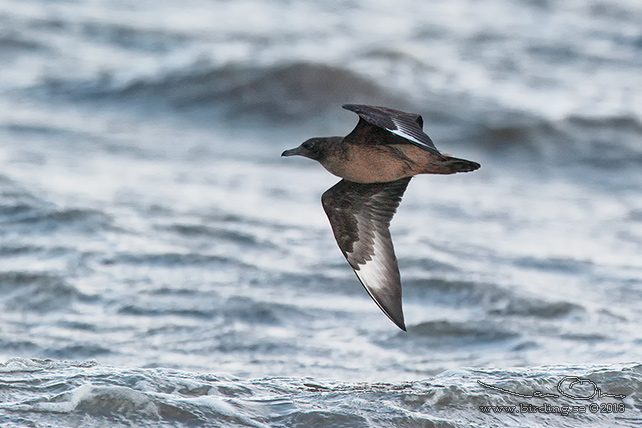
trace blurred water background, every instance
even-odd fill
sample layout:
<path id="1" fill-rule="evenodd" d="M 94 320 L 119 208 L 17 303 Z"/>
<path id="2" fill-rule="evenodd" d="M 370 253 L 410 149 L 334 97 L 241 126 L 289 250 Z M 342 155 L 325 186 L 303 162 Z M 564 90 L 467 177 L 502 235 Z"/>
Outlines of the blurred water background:
<path id="1" fill-rule="evenodd" d="M 5 0 L 0 3 L 0 399 L 0 426 L 444 426 L 615 426 L 640 426 L 642 380 L 642 4 L 636 0 L 471 0 L 391 1 L 185 0 Z M 481 171 L 453 176 L 420 176 L 412 181 L 391 227 L 402 275 L 408 333 L 400 332 L 371 301 L 340 254 L 320 204 L 320 194 L 338 180 L 307 159 L 280 159 L 280 153 L 310 137 L 348 134 L 358 117 L 339 107 L 345 102 L 384 105 L 423 114 L 426 130 L 441 151 L 482 163 Z M 482 413 L 480 404 L 563 404 L 560 398 L 518 398 L 482 387 L 476 380 L 522 391 L 553 390 L 561 377 L 588 377 L 606 391 L 626 395 L 626 399 L 601 398 L 594 403 L 624 402 L 626 411 L 564 416 L 549 412 L 513 415 Z"/>

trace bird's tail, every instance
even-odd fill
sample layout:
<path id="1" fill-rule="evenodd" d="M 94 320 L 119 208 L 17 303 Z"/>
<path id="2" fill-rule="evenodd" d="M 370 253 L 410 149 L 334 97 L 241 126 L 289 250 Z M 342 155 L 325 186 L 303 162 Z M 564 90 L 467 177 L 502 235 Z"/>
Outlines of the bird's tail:
<path id="1" fill-rule="evenodd" d="M 479 169 L 481 165 L 479 163 L 463 159 L 453 157 L 443 153 L 443 158 L 436 162 L 431 162 L 431 163 L 426 170 L 425 173 L 436 174 L 453 174 L 461 172 L 470 172 Z"/>
<path id="2" fill-rule="evenodd" d="M 478 169 L 482 166 L 476 162 L 458 158 L 452 157 L 446 155 L 447 159 L 446 163 L 447 163 L 449 167 L 453 170 L 453 173 L 464 172 L 470 172 Z"/>

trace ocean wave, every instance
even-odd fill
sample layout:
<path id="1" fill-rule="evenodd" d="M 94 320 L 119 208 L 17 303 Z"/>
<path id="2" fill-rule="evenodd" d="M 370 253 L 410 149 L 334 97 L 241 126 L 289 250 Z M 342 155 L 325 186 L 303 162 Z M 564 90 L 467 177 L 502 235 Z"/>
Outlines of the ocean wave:
<path id="1" fill-rule="evenodd" d="M 132 101 L 163 103 L 179 109 L 210 108 L 220 108 L 230 116 L 248 116 L 285 119 L 304 119 L 317 115 L 321 111 L 339 106 L 347 102 L 368 102 L 378 104 L 398 104 L 400 98 L 392 95 L 383 87 L 345 68 L 320 63 L 292 62 L 266 66 L 256 66 L 228 65 L 220 67 L 189 67 L 183 70 L 170 71 L 160 75 L 135 78 L 125 83 L 117 84 L 112 79 L 80 82 L 51 79 L 45 82 L 45 87 L 51 94 L 62 94 L 76 98 L 87 98 L 102 99 L 106 97 Z"/>
<path id="2" fill-rule="evenodd" d="M 570 115 L 561 119 L 547 119 L 540 117 L 529 116 L 525 114 L 521 117 L 509 112 L 503 112 L 506 118 L 482 123 L 470 129 L 473 134 L 470 138 L 474 142 L 477 149 L 496 156 L 509 155 L 527 156 L 528 162 L 545 161 L 557 166 L 587 165 L 602 170 L 625 169 L 629 167 L 637 168 L 642 161 L 642 146 L 638 143 L 642 137 L 642 120 L 626 113 L 618 116 L 592 116 Z"/>
<path id="3" fill-rule="evenodd" d="M 295 305 L 283 303 L 262 301 L 249 297 L 233 296 L 228 298 L 215 290 L 165 289 L 151 291 L 148 295 L 144 293 L 141 297 L 125 303 L 118 309 L 118 313 L 128 315 L 151 317 L 166 317 L 171 316 L 198 319 L 207 319 L 214 323 L 220 323 L 225 325 L 272 326 L 289 326 L 312 316 L 309 311 L 304 310 Z M 175 326 L 163 324 L 159 321 L 158 332 L 163 331 L 170 335 Z M 227 330 L 218 338 L 223 342 L 228 341 Z M 251 342 L 255 344 L 265 341 L 264 337 L 257 337 Z M 249 345 L 239 343 L 234 346 L 241 348 Z"/>
<path id="4" fill-rule="evenodd" d="M 614 426 L 619 421 L 634 421 L 642 403 L 642 366 L 635 364 L 531 367 L 527 368 L 463 369 L 448 371 L 428 379 L 400 383 L 347 382 L 309 378 L 279 378 L 243 379 L 227 375 L 201 374 L 165 369 L 133 369 L 104 366 L 91 362 L 68 362 L 49 360 L 13 359 L 0 364 L 0 382 L 3 386 L 3 402 L 0 406 L 0 419 L 8 423 L 55 426 L 129 426 L 133 423 L 142 427 L 183 425 L 248 427 L 361 426 L 438 426 L 449 427 L 501 425 L 515 427 L 535 422 L 556 428 L 583 423 L 598 427 Z M 484 410 L 479 406 L 519 406 L 534 409 L 546 404 L 549 411 L 504 412 Z M 594 394 L 598 388 L 602 395 L 583 400 L 575 398 Z M 585 412 L 570 412 L 571 406 L 586 406 Z M 583 384 L 569 389 L 569 381 L 584 380 Z M 547 398 L 532 395 L 534 391 L 549 394 Z"/>
<path id="5" fill-rule="evenodd" d="M 112 256 L 108 256 L 103 259 L 101 263 L 105 265 L 142 265 L 163 266 L 168 267 L 179 266 L 183 267 L 188 266 L 202 266 L 211 267 L 225 265 L 235 266 L 242 265 L 242 262 L 232 257 L 195 253 L 180 253 L 176 252 L 156 253 L 127 253 L 123 252 Z"/>
<path id="6" fill-rule="evenodd" d="M 489 343 L 495 341 L 517 338 L 519 334 L 499 324 L 473 322 L 461 322 L 442 320 L 424 322 L 410 326 L 409 331 L 413 334 L 422 338 L 438 340 L 442 343 L 448 341 L 451 345 L 465 343 L 470 346 L 477 342 Z"/>
<path id="7" fill-rule="evenodd" d="M 210 241 L 227 242 L 237 244 L 244 247 L 251 248 L 276 249 L 276 245 L 248 231 L 240 230 L 235 230 L 228 225 L 222 226 L 213 226 L 202 224 L 172 224 L 174 225 L 159 227 L 159 230 L 167 231 L 175 233 L 185 239 L 202 239 Z M 245 229 L 249 229 L 245 224 Z"/>
<path id="8" fill-rule="evenodd" d="M 549 301 L 533 298 L 517 298 L 515 297 L 510 299 L 502 304 L 496 304 L 488 310 L 488 314 L 516 316 L 525 317 L 536 317 L 545 319 L 566 317 L 575 314 L 579 314 L 583 312 L 582 306 L 574 303 L 559 301 Z"/>
<path id="9" fill-rule="evenodd" d="M 60 207 L 49 201 L 34 194 L 19 183 L 5 177 L 0 176 L 0 222 L 6 225 L 4 232 L 20 230 L 26 233 L 46 233 L 64 230 L 68 231 L 73 230 L 85 232 L 93 232 L 112 228 L 112 220 L 109 215 L 99 210 L 89 208 L 67 207 Z"/>
<path id="10" fill-rule="evenodd" d="M 75 301 L 87 298 L 79 290 L 59 276 L 53 274 L 12 271 L 0 272 L 0 288 L 1 292 L 0 301 L 4 311 L 44 312 L 67 311 Z"/>
<path id="11" fill-rule="evenodd" d="M 0 36 L 0 53 L 4 56 L 9 56 L 23 53 L 30 53 L 37 50 L 44 49 L 44 46 L 37 42 L 20 36 L 16 34 L 4 34 Z"/>
<path id="12" fill-rule="evenodd" d="M 169 108 L 189 114 L 201 114 L 205 111 L 209 119 L 232 121 L 260 120 L 264 123 L 284 122 L 293 124 L 317 118 L 347 123 L 349 119 L 339 107 L 346 102 L 385 105 L 416 111 L 424 115 L 428 133 L 450 143 L 464 142 L 475 150 L 496 155 L 517 153 L 527 159 L 569 163 L 587 163 L 608 168 L 625 164 L 639 165 L 642 161 L 642 148 L 638 143 L 642 137 L 642 119 L 629 112 L 590 115 L 575 113 L 557 119 L 533 112 L 523 111 L 472 95 L 467 100 L 441 91 L 412 93 L 413 88 L 396 87 L 395 92 L 382 81 L 378 82 L 349 68 L 337 64 L 293 61 L 261 65 L 247 63 L 215 65 L 195 62 L 186 66 L 122 80 L 113 76 L 98 76 L 93 80 L 65 80 L 50 77 L 36 90 L 77 100 L 110 104 L 126 102 L 128 107 L 141 106 L 144 110 Z M 268 126 L 266 132 L 275 131 Z"/>
<path id="13" fill-rule="evenodd" d="M 23 224 L 28 224 L 33 227 L 43 230 L 57 230 L 67 228 L 78 230 L 89 233 L 95 231 L 109 229 L 112 224 L 112 218 L 107 214 L 98 210 L 78 208 L 61 208 L 47 211 L 49 212 L 37 212 L 30 216 L 25 216 L 17 222 Z"/>
<path id="14" fill-rule="evenodd" d="M 518 289 L 511 289 L 495 284 L 435 278 L 429 280 L 419 279 L 409 279 L 404 282 L 404 297 L 410 301 L 418 301 L 422 304 L 441 305 L 448 307 L 472 306 L 483 309 L 490 315 L 494 315 L 526 317 L 536 317 L 545 319 L 554 318 L 562 318 L 575 314 L 580 314 L 584 312 L 584 308 L 579 304 L 562 301 L 551 301 L 521 294 Z"/>
<path id="15" fill-rule="evenodd" d="M 124 82 L 99 78 L 94 81 L 73 81 L 49 80 L 44 85 L 49 93 L 83 100 L 112 103 L 126 102 L 129 107 L 138 105 L 145 109 L 170 108 L 189 114 L 206 112 L 209 119 L 233 121 L 259 120 L 263 123 L 283 122 L 293 124 L 315 119 L 326 121 L 331 117 L 339 123 L 348 123 L 349 119 L 340 108 L 343 103 L 351 102 L 393 106 L 422 113 L 426 119 L 428 133 L 452 144 L 466 143 L 468 148 L 495 156 L 516 154 L 531 161 L 539 160 L 556 163 L 589 164 L 607 169 L 642 163 L 642 147 L 638 143 L 642 137 L 642 119 L 627 113 L 606 116 L 571 114 L 563 118 L 553 119 L 499 105 L 483 108 L 465 105 L 444 94 L 430 93 L 430 103 L 425 102 L 428 95 L 394 94 L 386 87 L 349 69 L 334 65 L 305 62 L 293 62 L 266 66 L 237 65 L 213 66 L 189 66 L 185 68 L 137 78 Z M 277 131 L 267 126 L 266 132 Z"/>
<path id="16" fill-rule="evenodd" d="M 173 48 L 184 45 L 188 39 L 186 35 L 168 30 L 145 28 L 139 28 L 122 23 L 91 21 L 87 21 L 82 23 L 74 25 L 74 30 L 85 40 L 104 44 L 111 47 L 116 46 L 131 50 L 149 52 L 166 52 Z"/>

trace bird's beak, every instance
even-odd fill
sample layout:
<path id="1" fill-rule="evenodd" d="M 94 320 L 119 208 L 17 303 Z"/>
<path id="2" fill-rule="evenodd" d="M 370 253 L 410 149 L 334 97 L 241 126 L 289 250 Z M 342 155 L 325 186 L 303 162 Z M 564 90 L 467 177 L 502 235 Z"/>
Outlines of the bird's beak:
<path id="1" fill-rule="evenodd" d="M 284 151 L 281 156 L 286 157 L 298 155 L 302 155 L 302 149 L 299 145 L 299 147 L 287 150 Z"/>

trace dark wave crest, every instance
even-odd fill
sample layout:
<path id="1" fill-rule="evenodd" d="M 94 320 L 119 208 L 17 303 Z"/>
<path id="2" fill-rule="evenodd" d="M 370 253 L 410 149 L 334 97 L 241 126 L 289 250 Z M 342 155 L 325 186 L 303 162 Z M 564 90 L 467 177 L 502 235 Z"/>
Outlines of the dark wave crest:
<path id="1" fill-rule="evenodd" d="M 642 160 L 642 147 L 639 143 L 642 139 L 642 122 L 637 118 L 628 114 L 607 117 L 571 115 L 560 120 L 552 120 L 524 115 L 516 119 L 508 119 L 496 124 L 480 124 L 473 138 L 476 144 L 488 153 L 508 154 L 512 153 L 527 154 L 529 161 L 541 159 L 547 161 L 569 165 L 589 165 L 605 170 L 621 169 L 630 166 L 638 167 Z"/>
<path id="2" fill-rule="evenodd" d="M 72 97 L 101 99 L 106 97 L 134 101 L 166 104 L 178 109 L 210 108 L 221 109 L 228 114 L 260 116 L 283 119 L 305 118 L 318 114 L 320 110 L 332 108 L 347 102 L 359 102 L 381 104 L 395 104 L 399 102 L 399 97 L 392 96 L 385 88 L 345 68 L 303 61 L 264 67 L 256 66 L 231 66 L 187 69 L 170 72 L 165 75 L 139 78 L 120 85 L 108 79 L 85 82 L 48 81 L 45 86 L 50 93 L 67 95 Z"/>
<path id="3" fill-rule="evenodd" d="M 349 119 L 339 107 L 345 103 L 362 103 L 391 106 L 418 112 L 424 116 L 427 132 L 438 141 L 469 145 L 484 153 L 501 154 L 518 154 L 522 158 L 585 164 L 607 168 L 642 164 L 642 119 L 626 112 L 609 116 L 594 116 L 573 114 L 561 119 L 553 119 L 499 105 L 485 105 L 481 99 L 460 99 L 444 93 L 429 93 L 419 90 L 415 93 L 389 89 L 384 82 L 376 82 L 343 66 L 298 61 L 265 66 L 255 65 L 191 66 L 150 76 L 143 76 L 124 82 L 103 76 L 90 81 L 70 81 L 50 80 L 45 83 L 45 91 L 51 95 L 117 105 L 123 104 L 143 106 L 144 110 L 169 108 L 190 114 L 205 111 L 209 119 L 220 114 L 223 120 L 261 120 L 265 123 L 284 121 L 291 123 L 332 116 L 334 122 Z M 269 132 L 282 125 L 277 125 L 265 129 Z"/>

